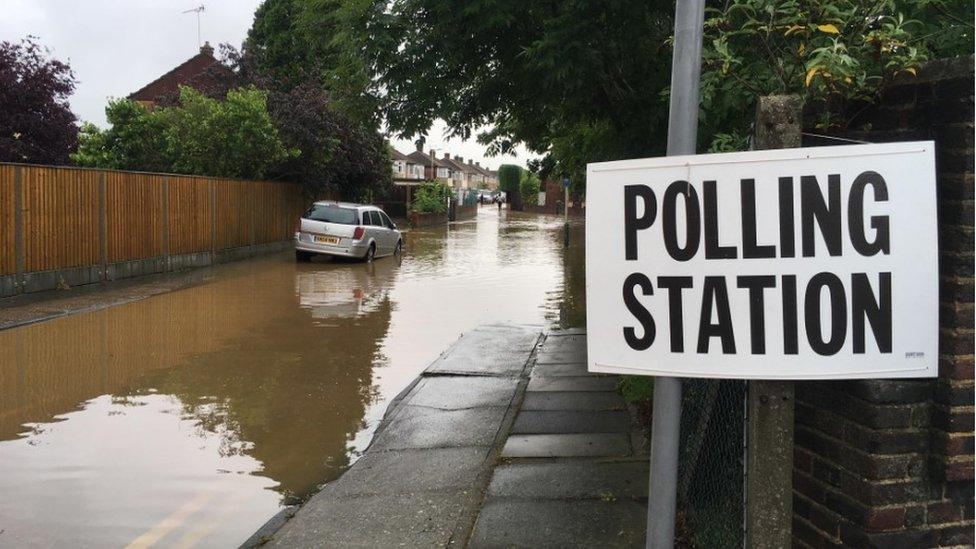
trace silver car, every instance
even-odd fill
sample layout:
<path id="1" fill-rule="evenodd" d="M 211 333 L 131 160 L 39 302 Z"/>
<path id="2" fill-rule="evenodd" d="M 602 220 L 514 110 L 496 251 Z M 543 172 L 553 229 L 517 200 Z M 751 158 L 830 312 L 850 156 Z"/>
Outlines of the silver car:
<path id="1" fill-rule="evenodd" d="M 296 259 L 300 261 L 307 261 L 315 254 L 355 258 L 361 258 L 368 262 L 377 257 L 402 253 L 402 237 L 395 224 L 383 211 L 375 206 L 341 202 L 321 201 L 314 203 L 302 217 L 296 227 L 295 237 Z"/>

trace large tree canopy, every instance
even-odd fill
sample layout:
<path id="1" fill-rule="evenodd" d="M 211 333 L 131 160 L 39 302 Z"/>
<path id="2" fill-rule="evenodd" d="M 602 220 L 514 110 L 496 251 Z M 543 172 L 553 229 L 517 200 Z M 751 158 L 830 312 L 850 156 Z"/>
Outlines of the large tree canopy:
<path id="1" fill-rule="evenodd" d="M 390 128 L 406 136 L 427 131 L 433 118 L 442 117 L 456 134 L 466 138 L 477 126 L 490 125 L 494 128 L 481 137 L 493 152 L 504 152 L 521 142 L 537 152 L 552 152 L 567 169 L 579 170 L 586 161 L 652 154 L 663 151 L 666 120 L 666 104 L 660 97 L 670 78 L 671 1 L 655 0 L 640 2 L 629 0 L 602 2 L 548 0 L 525 2 L 498 0 L 457 3 L 450 0 L 398 0 L 381 23 L 387 38 L 377 41 L 376 67 L 386 95 L 386 116 Z"/>
<path id="2" fill-rule="evenodd" d="M 379 126 L 378 91 L 368 60 L 366 45 L 370 40 L 371 26 L 383 5 L 373 0 L 265 0 L 256 11 L 255 18 L 244 45 L 256 77 L 269 89 L 287 92 L 296 86 L 312 84 L 328 92 L 337 109 L 352 120 L 374 130 Z"/>
<path id="3" fill-rule="evenodd" d="M 48 57 L 47 53 L 29 36 L 18 44 L 0 40 L 0 161 L 51 164 L 65 164 L 77 143 L 78 128 L 75 124 L 76 118 L 69 108 L 67 97 L 75 90 L 75 80 L 70 68 L 66 63 Z"/>
<path id="4" fill-rule="evenodd" d="M 553 158 L 544 168 L 571 174 L 578 183 L 586 162 L 663 154 L 665 142 L 670 74 L 673 0 L 589 2 L 585 0 L 541 0 L 534 2 L 503 0 L 393 0 L 365 31 L 376 51 L 365 57 L 375 66 L 384 96 L 385 115 L 391 131 L 407 136 L 426 132 L 435 118 L 443 118 L 455 134 L 466 137 L 483 124 L 493 128 L 479 137 L 494 151 L 506 151 L 519 143 Z M 847 105 L 876 99 L 878 90 L 896 74 L 915 71 L 926 58 L 972 52 L 972 3 L 961 0 L 813 0 L 710 0 L 707 18 L 703 77 L 701 149 L 717 142 L 724 148 L 743 147 L 759 94 L 800 93 L 811 103 L 820 103 L 835 116 L 825 124 L 842 123 Z"/>

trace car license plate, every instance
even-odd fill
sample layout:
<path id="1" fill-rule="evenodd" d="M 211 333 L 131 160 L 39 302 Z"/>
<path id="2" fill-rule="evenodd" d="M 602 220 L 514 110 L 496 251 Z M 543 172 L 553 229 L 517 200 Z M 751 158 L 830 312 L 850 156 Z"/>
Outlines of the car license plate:
<path id="1" fill-rule="evenodd" d="M 339 238 L 334 236 L 316 235 L 314 239 L 316 243 L 325 244 L 335 245 L 339 244 Z"/>

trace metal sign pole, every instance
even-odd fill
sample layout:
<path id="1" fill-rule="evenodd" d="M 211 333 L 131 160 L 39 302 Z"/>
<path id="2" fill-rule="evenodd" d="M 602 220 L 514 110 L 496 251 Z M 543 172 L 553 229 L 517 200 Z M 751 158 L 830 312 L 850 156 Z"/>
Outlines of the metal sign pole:
<path id="1" fill-rule="evenodd" d="M 681 382 L 680 378 L 658 377 L 654 382 L 646 547 L 657 549 L 671 549 L 674 543 L 676 496 L 681 408 Z M 704 0 L 677 0 L 676 4 L 667 150 L 667 156 L 695 154 L 696 148 L 699 102 L 699 92 L 704 6 Z"/>
<path id="2" fill-rule="evenodd" d="M 568 206 L 569 194 L 570 180 L 568 176 L 563 176 L 564 200 L 564 247 L 568 248 L 570 243 L 568 216 Z"/>

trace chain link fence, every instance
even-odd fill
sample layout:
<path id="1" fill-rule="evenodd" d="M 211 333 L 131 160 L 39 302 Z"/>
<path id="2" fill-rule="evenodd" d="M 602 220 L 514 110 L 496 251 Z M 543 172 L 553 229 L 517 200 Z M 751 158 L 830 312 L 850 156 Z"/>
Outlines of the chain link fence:
<path id="1" fill-rule="evenodd" d="M 683 383 L 683 398 L 678 486 L 678 522 L 677 529 L 678 545 L 683 548 L 710 549 L 743 547 L 744 531 L 745 400 L 746 394 L 746 382 L 726 380 L 686 379 Z"/>

